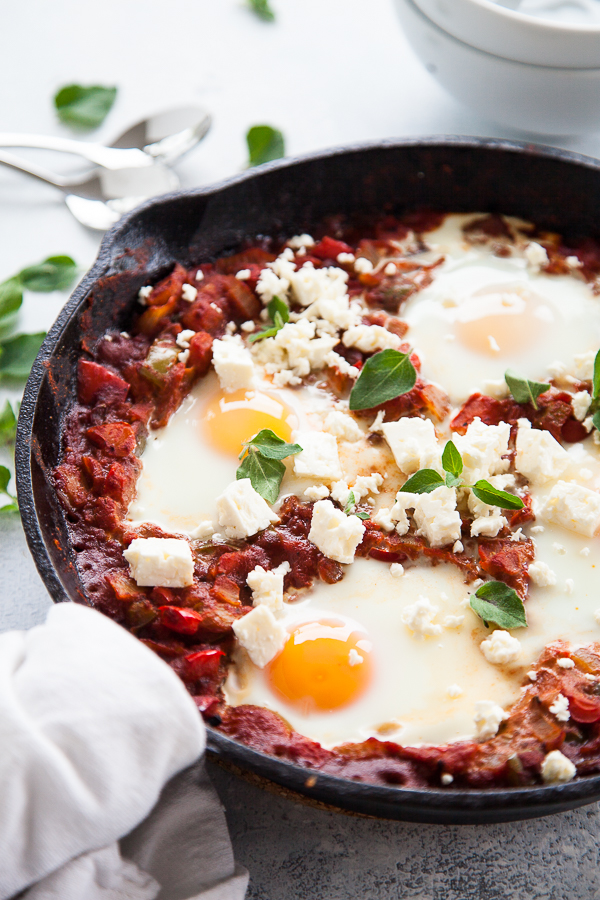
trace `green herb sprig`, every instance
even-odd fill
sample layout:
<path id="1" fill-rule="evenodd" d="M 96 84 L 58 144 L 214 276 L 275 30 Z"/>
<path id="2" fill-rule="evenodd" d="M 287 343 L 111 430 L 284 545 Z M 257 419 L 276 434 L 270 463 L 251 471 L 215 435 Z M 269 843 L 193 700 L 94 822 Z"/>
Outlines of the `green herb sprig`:
<path id="1" fill-rule="evenodd" d="M 289 320 L 289 309 L 286 303 L 277 296 L 274 296 L 268 305 L 267 310 L 273 324 L 260 331 L 250 335 L 248 339 L 249 343 L 275 336 Z"/>
<path id="2" fill-rule="evenodd" d="M 520 404 L 524 404 L 531 403 L 536 411 L 538 409 L 537 400 L 540 395 L 546 392 L 550 389 L 551 385 L 547 383 L 538 382 L 527 379 L 510 369 L 505 371 L 505 381 L 515 401 Z"/>
<path id="3" fill-rule="evenodd" d="M 275 15 L 269 4 L 268 0 L 248 0 L 248 4 L 251 10 L 260 18 L 264 21 L 273 22 L 275 19 Z"/>
<path id="4" fill-rule="evenodd" d="M 249 478 L 253 488 L 269 503 L 275 503 L 278 497 L 282 480 L 285 473 L 284 459 L 301 452 L 303 448 L 297 444 L 288 443 L 279 437 L 270 429 L 263 429 L 245 444 L 239 458 L 243 460 L 236 473 L 237 480 Z"/>
<path id="5" fill-rule="evenodd" d="M 54 97 L 54 105 L 61 122 L 77 130 L 91 130 L 100 126 L 115 102 L 117 91 L 117 87 L 107 87 L 99 85 L 86 86 L 72 84 L 60 88 Z"/>
<path id="6" fill-rule="evenodd" d="M 281 158 L 285 156 L 285 141 L 282 132 L 268 125 L 257 125 L 250 128 L 246 135 L 249 159 L 248 166 L 253 167 L 274 160 Z"/>
<path id="7" fill-rule="evenodd" d="M 417 373 L 410 359 L 410 353 L 405 353 L 392 349 L 385 349 L 375 354 L 366 361 L 350 394 L 349 405 L 350 410 L 370 409 L 409 392 L 414 387 L 417 377 Z"/>
<path id="8" fill-rule="evenodd" d="M 462 458 L 454 443 L 450 440 L 446 444 L 442 456 L 442 467 L 445 473 L 445 479 L 434 469 L 422 469 L 409 478 L 399 491 L 419 494 L 431 492 L 440 486 L 455 487 L 461 486 L 469 487 L 477 498 L 488 505 L 515 510 L 523 508 L 524 504 L 522 500 L 514 494 L 498 489 L 485 479 L 480 479 L 473 485 L 463 484 L 460 477 L 463 470 L 463 463 Z"/>
<path id="9" fill-rule="evenodd" d="M 524 604 L 516 591 L 502 582 L 490 581 L 482 585 L 470 598 L 470 606 L 476 614 L 480 616 L 486 626 L 491 622 L 505 629 L 510 629 L 528 626 Z"/>

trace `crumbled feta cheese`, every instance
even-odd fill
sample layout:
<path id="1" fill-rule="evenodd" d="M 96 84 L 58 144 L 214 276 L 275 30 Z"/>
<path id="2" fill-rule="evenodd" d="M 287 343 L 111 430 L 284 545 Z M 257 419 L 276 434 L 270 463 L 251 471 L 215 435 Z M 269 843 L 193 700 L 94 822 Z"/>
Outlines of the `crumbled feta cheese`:
<path id="1" fill-rule="evenodd" d="M 152 538 L 135 538 L 123 554 L 130 565 L 132 575 L 138 586 L 157 586 L 173 588 L 185 587 L 193 584 L 194 562 L 189 543 L 184 539 L 150 537 Z"/>
<path id="2" fill-rule="evenodd" d="M 441 472 L 441 449 L 437 441 L 433 423 L 429 420 L 416 417 L 402 417 L 399 421 L 381 424 L 381 429 L 399 468 L 406 475 L 410 475 L 422 468 L 432 468 Z"/>
<path id="3" fill-rule="evenodd" d="M 574 356 L 574 364 L 573 375 L 580 381 L 593 381 L 593 376 L 594 364 L 596 353 L 595 349 Z"/>
<path id="4" fill-rule="evenodd" d="M 565 580 L 565 592 L 569 595 L 573 593 L 575 588 L 575 583 L 573 579 L 569 578 Z"/>
<path id="5" fill-rule="evenodd" d="M 528 264 L 535 272 L 548 265 L 549 261 L 546 249 L 539 243 L 533 241 L 528 243 L 524 251 L 524 255 Z"/>
<path id="6" fill-rule="evenodd" d="M 265 529 L 272 523 L 279 521 L 278 517 L 271 509 L 263 498 L 253 488 L 250 479 L 241 479 L 229 484 L 223 493 L 217 498 L 216 503 L 218 514 L 218 523 L 223 529 L 226 537 L 243 539 Z"/>
<path id="7" fill-rule="evenodd" d="M 146 302 L 147 299 L 154 289 L 151 285 L 147 285 L 140 288 L 138 292 L 138 302 L 143 306 L 147 305 Z"/>
<path id="8" fill-rule="evenodd" d="M 342 473 L 338 454 L 337 441 L 333 435 L 326 432 L 308 431 L 293 431 L 292 440 L 303 448 L 302 452 L 297 454 L 293 457 L 294 473 L 300 476 L 307 476 L 319 480 L 333 482 L 341 479 Z"/>
<path id="9" fill-rule="evenodd" d="M 340 252 L 336 258 L 336 261 L 341 265 L 347 264 L 349 265 L 355 262 L 355 254 L 348 252 Z"/>
<path id="10" fill-rule="evenodd" d="M 329 488 L 325 485 L 314 485 L 305 489 L 304 493 L 304 497 L 310 501 L 315 501 L 327 498 L 330 494 Z"/>
<path id="11" fill-rule="evenodd" d="M 452 775 L 449 773 L 443 773 L 441 776 L 441 781 L 442 785 L 447 786 L 453 783 L 454 779 Z"/>
<path id="12" fill-rule="evenodd" d="M 457 684 L 452 684 L 447 687 L 446 692 L 448 696 L 452 699 L 456 699 L 464 693 L 463 689 Z"/>
<path id="13" fill-rule="evenodd" d="M 414 510 L 413 517 L 417 527 L 417 534 L 424 536 L 432 547 L 439 547 L 449 543 L 453 543 L 461 537 L 461 517 L 456 508 L 456 493 L 455 489 L 442 486 L 429 493 L 418 495 L 418 502 Z"/>
<path id="14" fill-rule="evenodd" d="M 590 548 L 588 547 L 583 547 L 579 552 L 581 556 L 585 557 L 589 556 L 590 552 Z"/>
<path id="15" fill-rule="evenodd" d="M 452 550 L 452 552 L 456 554 L 461 553 L 464 551 L 464 547 L 463 543 L 459 540 L 457 540 L 454 544 Z"/>
<path id="16" fill-rule="evenodd" d="M 542 764 L 541 771 L 543 781 L 547 784 L 554 784 L 565 783 L 573 779 L 576 774 L 576 767 L 560 750 L 554 750 L 546 755 Z"/>
<path id="17" fill-rule="evenodd" d="M 497 703 L 487 700 L 482 700 L 475 703 L 475 710 L 474 721 L 476 729 L 476 737 L 482 740 L 486 740 L 493 737 L 497 734 L 500 724 L 509 717 L 507 714 Z"/>
<path id="18" fill-rule="evenodd" d="M 395 275 L 397 271 L 397 267 L 395 263 L 391 262 L 384 267 L 384 274 L 387 276 L 391 276 Z"/>
<path id="19" fill-rule="evenodd" d="M 354 267 L 355 271 L 360 274 L 365 274 L 369 273 L 373 271 L 373 263 L 369 260 L 363 257 L 360 257 L 355 260 Z"/>
<path id="20" fill-rule="evenodd" d="M 577 420 L 582 422 L 585 418 L 591 402 L 591 395 L 586 390 L 577 392 L 573 395 L 571 400 L 574 416 Z"/>
<path id="21" fill-rule="evenodd" d="M 288 246 L 293 249 L 308 248 L 315 246 L 315 241 L 311 235 L 307 234 L 302 234 L 294 236 L 287 241 Z"/>
<path id="22" fill-rule="evenodd" d="M 182 287 L 182 299 L 190 303 L 194 302 L 197 298 L 198 290 L 195 286 L 185 283 Z"/>
<path id="23" fill-rule="evenodd" d="M 573 660 L 567 657 L 562 657 L 557 660 L 558 667 L 565 669 L 571 669 L 575 667 L 575 664 Z"/>
<path id="24" fill-rule="evenodd" d="M 243 280 L 241 281 L 248 280 L 251 276 L 251 270 L 247 268 L 241 270 L 237 272 L 235 276 L 238 280 Z"/>
<path id="25" fill-rule="evenodd" d="M 542 508 L 540 514 L 548 520 L 577 533 L 589 537 L 593 536 L 600 524 L 600 494 L 580 485 L 559 480 L 553 487 Z"/>
<path id="26" fill-rule="evenodd" d="M 465 617 L 464 615 L 447 615 L 444 620 L 444 627 L 449 628 L 459 628 L 463 624 Z"/>
<path id="27" fill-rule="evenodd" d="M 433 620 L 438 612 L 438 607 L 433 605 L 427 597 L 423 596 L 419 596 L 416 602 L 405 607 L 402 612 L 401 617 L 403 623 L 419 637 L 432 636 L 441 634 L 443 627 L 439 624 L 434 624 Z"/>
<path id="28" fill-rule="evenodd" d="M 283 593 L 284 577 L 291 569 L 289 562 L 285 561 L 272 570 L 266 570 L 258 564 L 247 576 L 247 584 L 252 592 L 253 605 L 257 606 L 261 604 L 266 605 L 274 612 L 283 608 Z"/>
<path id="29" fill-rule="evenodd" d="M 225 392 L 230 393 L 240 389 L 251 389 L 254 385 L 254 366 L 250 352 L 243 344 L 240 336 L 224 336 L 221 340 L 215 339 L 212 346 L 213 364 L 221 386 Z"/>
<path id="30" fill-rule="evenodd" d="M 507 453 L 510 436 L 510 425 L 503 422 L 498 425 L 492 426 L 484 424 L 477 416 L 469 425 L 464 435 L 455 435 L 453 439 L 456 447 L 461 455 L 464 465 L 462 476 L 466 483 L 472 484 L 481 479 L 489 479 L 489 476 L 499 474 L 507 470 L 509 463 L 501 458 L 503 454 Z"/>
<path id="31" fill-rule="evenodd" d="M 488 638 L 481 642 L 480 647 L 486 659 L 491 663 L 495 665 L 505 665 L 515 663 L 519 658 L 521 654 L 521 645 L 519 640 L 511 636 L 509 632 L 496 628 Z"/>
<path id="32" fill-rule="evenodd" d="M 569 464 L 569 454 L 549 432 L 531 428 L 530 422 L 526 419 L 519 419 L 516 446 L 515 469 L 536 485 L 544 484 L 561 476 Z"/>
<path id="33" fill-rule="evenodd" d="M 528 570 L 528 576 L 538 587 L 554 586 L 557 582 L 557 576 L 545 562 L 536 560 L 536 561 L 530 564 Z"/>
<path id="34" fill-rule="evenodd" d="M 254 331 L 256 327 L 254 320 L 249 320 L 242 323 L 240 327 L 244 333 L 250 333 Z"/>
<path id="35" fill-rule="evenodd" d="M 195 279 L 197 281 L 201 281 L 204 279 L 204 275 L 203 271 L 200 269 L 196 272 Z"/>
<path id="36" fill-rule="evenodd" d="M 555 715 L 556 719 L 561 722 L 565 722 L 569 720 L 570 716 L 569 709 L 569 700 L 559 692 L 554 702 L 549 708 L 550 712 Z"/>
<path id="37" fill-rule="evenodd" d="M 361 664 L 365 659 L 352 647 L 349 652 L 348 659 L 348 664 L 352 667 Z"/>
<path id="38" fill-rule="evenodd" d="M 201 539 L 212 536 L 215 530 L 213 522 L 210 520 L 203 520 L 194 530 L 190 532 L 190 537 L 193 539 Z"/>
<path id="39" fill-rule="evenodd" d="M 343 335 L 342 342 L 346 347 L 355 347 L 365 353 L 374 353 L 379 350 L 388 349 L 398 349 L 402 342 L 399 337 L 382 326 L 359 324 L 349 328 Z"/>
<path id="40" fill-rule="evenodd" d="M 363 522 L 356 516 L 352 515 L 346 516 L 342 511 L 337 509 L 330 500 L 320 500 L 314 504 L 310 531 L 307 538 L 327 557 L 343 564 L 348 564 L 353 562 L 356 549 L 362 540 L 365 529 Z"/>
<path id="41" fill-rule="evenodd" d="M 183 330 L 177 335 L 176 340 L 177 345 L 182 348 L 185 349 L 189 348 L 190 340 L 195 336 L 195 331 L 188 329 Z"/>
<path id="42" fill-rule="evenodd" d="M 261 604 L 232 624 L 232 629 L 239 643 L 248 653 L 253 663 L 260 668 L 264 667 L 282 650 L 288 635 L 284 625 L 276 620 L 271 610 L 267 605 Z"/>
<path id="43" fill-rule="evenodd" d="M 363 437 L 363 432 L 354 418 L 338 410 L 334 410 L 329 412 L 324 421 L 324 429 L 339 439 L 352 442 L 359 440 Z"/>

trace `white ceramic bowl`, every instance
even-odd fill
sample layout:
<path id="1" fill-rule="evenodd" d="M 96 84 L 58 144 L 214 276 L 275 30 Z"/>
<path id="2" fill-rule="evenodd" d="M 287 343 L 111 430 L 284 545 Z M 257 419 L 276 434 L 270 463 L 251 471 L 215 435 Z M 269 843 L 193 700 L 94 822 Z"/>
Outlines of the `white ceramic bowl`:
<path id="1" fill-rule="evenodd" d="M 410 0 L 395 0 L 395 5 L 406 34 L 414 50 L 429 71 L 449 93 L 485 118 L 531 133 L 550 135 L 584 134 L 600 131 L 600 68 L 567 68 L 533 65 L 504 58 L 473 47 L 457 39 L 434 23 Z M 453 4 L 463 0 L 447 0 Z"/>
<path id="2" fill-rule="evenodd" d="M 600 68 L 600 25 L 571 25 L 540 19 L 514 11 L 489 0 L 415 0 L 415 5 L 433 22 L 452 36 L 478 49 L 509 59 L 529 64 L 554 67 L 579 68 Z"/>

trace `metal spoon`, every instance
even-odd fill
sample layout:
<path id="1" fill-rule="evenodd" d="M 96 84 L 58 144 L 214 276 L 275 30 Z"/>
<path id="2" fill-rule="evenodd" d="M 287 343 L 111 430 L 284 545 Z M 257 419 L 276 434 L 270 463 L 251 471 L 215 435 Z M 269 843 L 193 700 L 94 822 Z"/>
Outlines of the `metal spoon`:
<path id="1" fill-rule="evenodd" d="M 52 150 L 77 155 L 107 169 L 115 170 L 120 169 L 152 166 L 157 160 L 169 166 L 204 138 L 212 124 L 211 116 L 203 109 L 198 107 L 181 107 L 162 112 L 143 119 L 125 131 L 109 147 L 99 144 L 59 137 L 17 133 L 0 133 L 0 147 L 16 147 Z"/>
<path id="2" fill-rule="evenodd" d="M 179 180 L 174 172 L 161 161 L 157 161 L 148 166 L 113 169 L 98 167 L 90 173 L 70 178 L 59 176 L 35 164 L 26 163 L 6 151 L 0 154 L 0 163 L 59 189 L 65 194 L 65 201 L 71 212 L 80 223 L 92 229 L 103 231 L 108 229 L 125 213 L 146 199 L 179 188 Z"/>

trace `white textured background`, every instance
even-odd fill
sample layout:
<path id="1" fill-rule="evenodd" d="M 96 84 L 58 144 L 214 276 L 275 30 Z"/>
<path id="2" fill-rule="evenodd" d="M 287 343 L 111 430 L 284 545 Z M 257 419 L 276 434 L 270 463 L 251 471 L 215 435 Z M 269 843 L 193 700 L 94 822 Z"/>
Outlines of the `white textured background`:
<path id="1" fill-rule="evenodd" d="M 271 0 L 278 17 L 275 25 L 261 23 L 237 0 L 108 0 L 96 4 L 77 0 L 3 0 L 1 13 L 0 94 L 0 130 L 66 134 L 54 117 L 51 99 L 57 87 L 70 82 L 114 84 L 120 89 L 116 105 L 95 138 L 108 140 L 144 114 L 175 103 L 200 102 L 214 114 L 214 126 L 207 139 L 177 167 L 184 188 L 219 180 L 242 169 L 245 161 L 244 134 L 250 125 L 264 122 L 282 128 L 290 155 L 346 142 L 406 135 L 453 134 L 522 137 L 479 119 L 450 99 L 414 58 L 396 21 L 390 0 Z M 254 900 L 502 900 L 593 900 L 600 897 L 599 859 L 600 817 L 597 806 L 532 822 L 480 827 L 420 826 L 347 817 L 298 806 L 241 782 L 214 766 L 210 769 L 227 811 L 236 854 L 252 873 L 249 895 Z M 100 238 L 74 221 L 57 192 L 0 169 L 0 280 L 51 254 L 72 254 L 85 272 L 96 255 Z M 33 567 L 19 524 L 0 521 L 0 629 L 28 627 L 42 620 L 50 601 Z M 65 298 L 58 295 L 28 295 L 19 326 L 29 331 L 48 328 Z M 590 155 L 600 155 L 599 137 L 553 142 Z"/>

